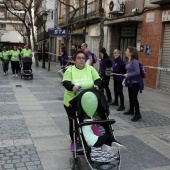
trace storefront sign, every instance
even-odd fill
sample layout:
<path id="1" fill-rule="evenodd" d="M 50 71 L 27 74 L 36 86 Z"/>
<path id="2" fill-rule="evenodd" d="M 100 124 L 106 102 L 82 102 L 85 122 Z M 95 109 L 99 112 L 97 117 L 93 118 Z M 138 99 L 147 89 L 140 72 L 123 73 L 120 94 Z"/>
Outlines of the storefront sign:
<path id="1" fill-rule="evenodd" d="M 48 32 L 49 34 L 54 35 L 66 35 L 67 34 L 67 30 L 63 29 L 49 29 Z"/>
<path id="2" fill-rule="evenodd" d="M 162 22 L 165 22 L 170 21 L 170 10 L 168 11 L 166 11 L 162 12 Z"/>

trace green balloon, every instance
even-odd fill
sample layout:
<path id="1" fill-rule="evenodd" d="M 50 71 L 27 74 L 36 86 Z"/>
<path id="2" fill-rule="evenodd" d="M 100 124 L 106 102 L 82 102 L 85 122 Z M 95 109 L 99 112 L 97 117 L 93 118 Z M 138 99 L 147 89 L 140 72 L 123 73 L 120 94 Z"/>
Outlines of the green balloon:
<path id="1" fill-rule="evenodd" d="M 90 117 L 92 117 L 96 111 L 96 110 L 98 106 L 98 100 L 95 94 L 91 92 L 85 92 L 82 97 L 81 99 L 81 103 L 82 107 L 86 114 Z"/>

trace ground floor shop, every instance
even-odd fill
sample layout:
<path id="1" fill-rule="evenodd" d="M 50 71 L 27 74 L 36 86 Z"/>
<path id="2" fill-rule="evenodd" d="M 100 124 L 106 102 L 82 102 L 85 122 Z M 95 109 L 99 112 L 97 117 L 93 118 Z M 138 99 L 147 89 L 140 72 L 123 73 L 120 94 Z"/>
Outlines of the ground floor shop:
<path id="1" fill-rule="evenodd" d="M 170 85 L 170 71 L 166 71 L 170 69 L 170 56 L 169 58 L 170 50 L 170 16 L 168 16 L 170 12 L 158 10 L 150 11 L 146 13 L 141 16 L 130 17 L 129 19 L 125 19 L 110 21 L 104 24 L 109 27 L 110 31 L 109 33 L 111 38 L 110 43 L 110 56 L 112 56 L 112 51 L 116 48 L 120 49 L 123 60 L 126 61 L 125 51 L 128 46 L 134 46 L 138 48 L 140 61 L 145 67 L 146 65 L 147 76 L 144 80 L 145 86 L 153 88 L 169 89 Z M 165 21 L 163 21 L 163 16 L 166 14 L 167 15 Z"/>

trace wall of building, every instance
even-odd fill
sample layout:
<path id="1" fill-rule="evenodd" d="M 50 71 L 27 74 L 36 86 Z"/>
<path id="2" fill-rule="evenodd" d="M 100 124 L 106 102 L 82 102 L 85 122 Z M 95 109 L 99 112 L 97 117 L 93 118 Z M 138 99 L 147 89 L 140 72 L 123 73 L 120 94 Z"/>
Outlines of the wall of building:
<path id="1" fill-rule="evenodd" d="M 150 55 L 146 55 L 144 52 L 140 52 L 140 61 L 146 66 L 156 66 L 156 68 L 159 64 L 161 52 L 162 45 L 163 31 L 163 23 L 161 22 L 162 16 L 162 11 L 156 10 L 155 11 L 151 11 L 143 15 L 143 20 L 141 34 L 141 45 L 150 45 L 151 50 L 151 54 Z M 147 77 L 143 80 L 145 81 L 145 85 L 149 87 L 156 88 L 157 86 L 157 78 L 158 70 L 156 69 L 147 68 Z"/>

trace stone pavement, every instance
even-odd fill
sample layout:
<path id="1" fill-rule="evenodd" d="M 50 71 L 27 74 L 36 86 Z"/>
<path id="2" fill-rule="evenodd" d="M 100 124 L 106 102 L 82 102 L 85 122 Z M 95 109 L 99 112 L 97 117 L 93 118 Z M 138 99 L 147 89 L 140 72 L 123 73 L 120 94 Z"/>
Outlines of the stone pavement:
<path id="1" fill-rule="evenodd" d="M 49 72 L 45 69 L 33 66 L 33 70 L 34 80 L 22 80 L 19 78 L 13 78 L 10 70 L 8 76 L 3 76 L 2 69 L 0 75 L 0 169 L 5 170 L 70 170 L 69 160 L 72 156 L 69 150 L 69 146 L 68 123 L 66 114 L 62 104 L 64 88 L 63 87 L 57 73 L 60 67 L 55 63 L 51 63 L 51 71 Z M 110 118 L 114 118 L 116 122 L 113 126 L 117 140 L 119 141 L 128 148 L 128 153 L 121 153 L 121 170 L 170 170 L 170 113 L 169 109 L 170 103 L 170 92 L 168 91 L 150 89 L 146 87 L 142 94 L 139 94 L 139 98 L 141 109 L 142 119 L 138 122 L 131 122 L 130 120 L 131 116 L 126 116 L 122 114 L 124 112 L 117 112 L 116 107 L 110 106 Z M 124 88 L 126 110 L 128 108 L 128 104 L 127 89 Z M 83 160 L 85 158 L 81 157 L 82 161 L 82 170 L 88 170 L 89 168 Z M 111 82 L 111 90 L 112 88 L 112 80 Z"/>

